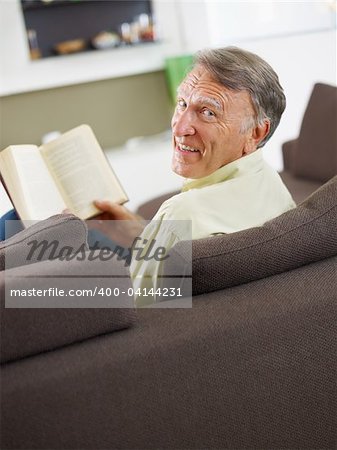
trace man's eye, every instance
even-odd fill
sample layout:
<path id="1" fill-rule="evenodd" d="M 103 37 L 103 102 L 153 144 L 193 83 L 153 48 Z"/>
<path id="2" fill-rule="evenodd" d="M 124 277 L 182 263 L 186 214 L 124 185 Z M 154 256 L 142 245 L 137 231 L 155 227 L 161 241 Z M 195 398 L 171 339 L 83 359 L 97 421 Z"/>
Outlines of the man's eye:
<path id="1" fill-rule="evenodd" d="M 177 102 L 177 106 L 180 108 L 185 108 L 186 106 L 186 102 L 184 100 L 180 99 L 178 99 Z"/>
<path id="2" fill-rule="evenodd" d="M 206 116 L 207 117 L 211 117 L 215 116 L 214 112 L 206 108 L 202 110 L 202 114 Z"/>

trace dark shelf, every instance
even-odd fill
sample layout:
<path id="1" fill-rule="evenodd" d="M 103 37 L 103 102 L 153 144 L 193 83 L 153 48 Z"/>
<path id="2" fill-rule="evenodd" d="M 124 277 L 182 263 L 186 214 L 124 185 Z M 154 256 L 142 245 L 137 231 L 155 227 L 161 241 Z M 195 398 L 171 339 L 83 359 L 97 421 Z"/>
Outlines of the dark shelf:
<path id="1" fill-rule="evenodd" d="M 38 48 L 38 57 L 50 57 L 56 55 L 55 49 L 55 45 L 67 41 L 78 40 L 80 39 L 87 43 L 87 47 L 84 51 L 90 51 L 91 43 L 92 39 L 101 32 L 105 31 L 114 33 L 120 35 L 121 26 L 124 22 L 130 24 L 141 14 L 146 14 L 152 17 L 152 9 L 151 0 L 55 0 L 46 3 L 41 0 L 21 0 L 26 29 L 30 34 L 30 48 Z"/>
<path id="2" fill-rule="evenodd" d="M 162 43 L 163 42 L 159 40 L 149 41 L 140 41 L 135 43 L 125 44 L 119 44 L 114 47 L 110 47 L 105 49 L 101 49 L 92 47 L 91 45 L 80 51 L 67 54 L 57 54 L 56 52 L 42 59 L 49 58 L 60 57 L 68 57 L 73 55 L 77 55 L 83 53 L 101 52 L 105 52 L 126 48 L 135 48 L 139 47 L 143 45 L 158 44 Z"/>
<path id="3" fill-rule="evenodd" d="M 88 2 L 91 1 L 91 2 L 95 0 L 54 0 L 50 2 L 44 2 L 41 0 L 21 0 L 22 6 L 23 11 L 35 10 L 38 9 L 51 8 L 55 6 L 65 6 L 84 3 L 84 1 Z"/>

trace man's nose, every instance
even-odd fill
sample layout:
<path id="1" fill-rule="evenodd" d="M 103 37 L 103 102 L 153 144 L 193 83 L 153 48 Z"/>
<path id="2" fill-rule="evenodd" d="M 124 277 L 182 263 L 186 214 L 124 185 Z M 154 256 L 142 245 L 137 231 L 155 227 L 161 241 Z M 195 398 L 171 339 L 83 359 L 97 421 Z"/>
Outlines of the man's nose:
<path id="1" fill-rule="evenodd" d="M 183 113 L 177 114 L 174 115 L 172 121 L 172 130 L 174 135 L 177 136 L 185 136 L 194 135 L 196 131 L 193 122 L 191 115 L 188 111 L 184 111 Z"/>

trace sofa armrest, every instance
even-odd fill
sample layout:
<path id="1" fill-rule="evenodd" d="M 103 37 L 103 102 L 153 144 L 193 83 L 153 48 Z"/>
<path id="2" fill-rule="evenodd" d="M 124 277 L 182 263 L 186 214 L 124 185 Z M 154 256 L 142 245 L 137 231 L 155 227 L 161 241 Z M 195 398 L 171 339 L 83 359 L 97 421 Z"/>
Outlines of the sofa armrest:
<path id="1" fill-rule="evenodd" d="M 66 249 L 75 251 L 81 248 L 87 251 L 87 228 L 85 222 L 72 214 L 59 214 L 42 221 L 37 222 L 6 240 L 0 243 L 0 271 L 11 268 L 34 263 L 39 261 L 56 258 Z M 34 247 L 37 251 L 32 251 Z"/>
<path id="2" fill-rule="evenodd" d="M 51 350 L 96 336 L 130 327 L 136 319 L 133 297 L 127 294 L 132 293 L 128 267 L 110 251 L 110 260 L 105 250 L 103 257 L 99 257 L 100 250 L 85 253 L 86 258 L 82 260 L 83 255 L 79 255 L 79 259 L 45 261 L 14 268 L 0 272 L 0 299 L 1 363 L 7 362 Z"/>

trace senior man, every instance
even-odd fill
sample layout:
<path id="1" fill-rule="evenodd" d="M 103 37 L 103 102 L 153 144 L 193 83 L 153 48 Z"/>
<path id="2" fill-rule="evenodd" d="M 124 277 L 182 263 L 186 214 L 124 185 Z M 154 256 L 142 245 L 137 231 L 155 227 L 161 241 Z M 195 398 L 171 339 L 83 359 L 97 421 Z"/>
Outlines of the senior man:
<path id="1" fill-rule="evenodd" d="M 222 233 L 230 233 L 260 225 L 294 207 L 295 203 L 276 171 L 264 161 L 261 149 L 270 138 L 277 127 L 286 104 L 285 97 L 277 75 L 268 63 L 253 53 L 234 47 L 202 51 L 196 55 L 194 67 L 178 88 L 176 108 L 172 120 L 173 146 L 172 170 L 185 178 L 181 193 L 164 202 L 141 236 L 149 242 L 155 239 L 168 250 L 187 235 L 182 231 L 179 220 L 191 221 L 191 238 L 196 239 Z M 133 261 L 131 265 L 132 274 L 137 281 L 136 286 L 157 286 L 156 280 L 161 266 L 156 260 L 146 261 Z M 97 201 L 96 206 L 104 212 L 103 218 L 122 220 L 133 220 L 139 223 L 139 218 L 123 207 L 106 201 Z M 164 220 L 168 225 L 163 228 Z"/>

